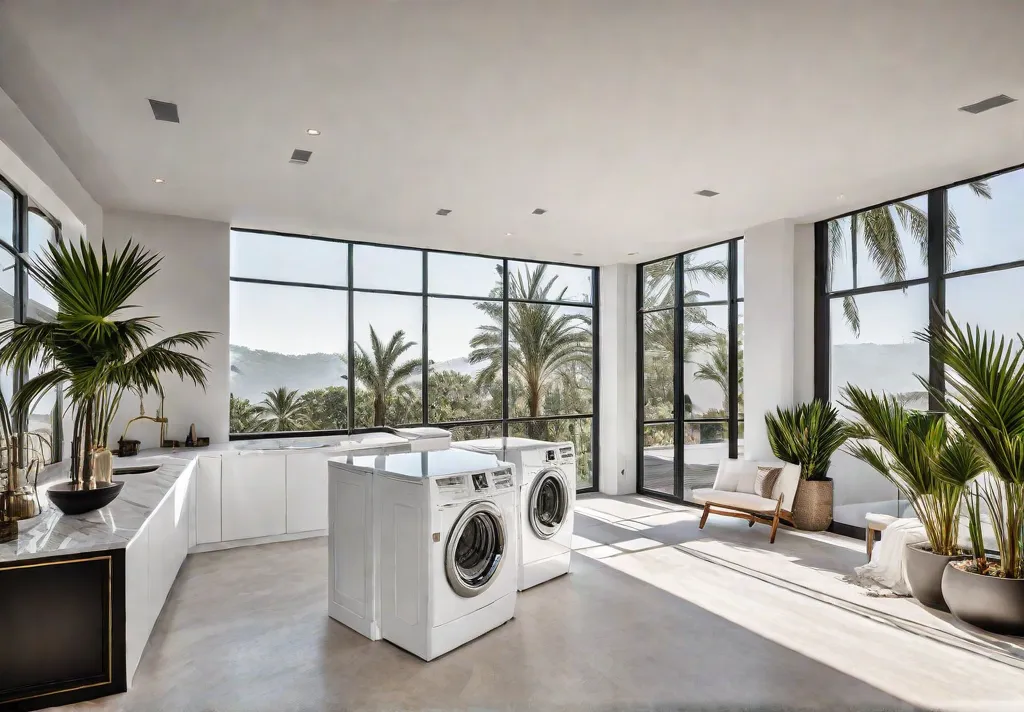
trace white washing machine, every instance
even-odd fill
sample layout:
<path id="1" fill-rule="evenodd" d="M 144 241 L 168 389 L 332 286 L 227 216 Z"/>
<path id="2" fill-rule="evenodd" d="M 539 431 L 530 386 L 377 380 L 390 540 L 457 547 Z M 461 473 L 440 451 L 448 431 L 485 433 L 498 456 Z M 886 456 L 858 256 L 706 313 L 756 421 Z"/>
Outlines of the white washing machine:
<path id="1" fill-rule="evenodd" d="M 366 629 L 428 661 L 476 638 L 512 619 L 515 610 L 518 542 L 516 519 L 517 480 L 512 467 L 492 455 L 454 450 L 350 458 L 344 469 L 372 475 L 372 528 L 375 541 L 371 562 L 355 560 L 346 563 L 348 583 L 341 587 L 373 604 Z M 367 529 L 355 522 L 353 529 Z"/>
<path id="2" fill-rule="evenodd" d="M 522 591 L 568 572 L 570 567 L 575 500 L 576 464 L 574 445 L 570 442 L 555 443 L 523 438 L 511 437 L 455 442 L 452 447 L 492 454 L 513 465 L 520 478 L 519 511 L 519 552 L 518 589 Z"/>

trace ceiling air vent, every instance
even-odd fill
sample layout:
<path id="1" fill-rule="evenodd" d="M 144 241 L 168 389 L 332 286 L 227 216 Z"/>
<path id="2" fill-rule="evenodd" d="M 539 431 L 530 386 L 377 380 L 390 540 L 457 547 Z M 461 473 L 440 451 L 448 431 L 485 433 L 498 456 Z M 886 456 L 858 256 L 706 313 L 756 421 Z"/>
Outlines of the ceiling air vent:
<path id="1" fill-rule="evenodd" d="M 719 195 L 719 193 L 715 191 L 707 189 L 703 189 L 695 193 L 696 195 L 709 198 Z"/>
<path id="2" fill-rule="evenodd" d="M 1015 99 L 1003 94 L 997 96 L 991 97 L 970 105 L 959 107 L 959 111 L 975 114 L 979 114 L 1005 105 L 1017 101 Z"/>
<path id="3" fill-rule="evenodd" d="M 311 157 L 312 153 L 311 151 L 299 149 L 294 149 L 289 162 L 291 163 L 303 165 L 308 163 Z"/>
<path id="4" fill-rule="evenodd" d="M 161 101 L 153 99 L 148 99 L 155 119 L 159 121 L 163 121 L 175 123 L 180 123 L 178 111 L 178 107 L 175 103 Z"/>
<path id="5" fill-rule="evenodd" d="M 435 214 L 439 216 L 445 216 L 449 215 L 452 211 L 453 210 L 442 208 L 437 210 Z"/>
<path id="6" fill-rule="evenodd" d="M 549 211 L 543 208 L 535 208 L 532 212 L 533 215 L 542 215 Z"/>

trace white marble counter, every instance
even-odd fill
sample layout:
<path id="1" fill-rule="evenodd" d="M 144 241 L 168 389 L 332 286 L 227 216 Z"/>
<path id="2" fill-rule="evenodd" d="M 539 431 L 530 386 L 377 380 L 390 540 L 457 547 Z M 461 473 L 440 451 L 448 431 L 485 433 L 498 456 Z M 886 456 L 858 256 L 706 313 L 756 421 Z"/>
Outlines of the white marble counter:
<path id="1" fill-rule="evenodd" d="M 59 463 L 43 471 L 39 488 L 40 503 L 43 510 L 40 516 L 20 522 L 19 539 L 0 545 L 0 562 L 21 561 L 65 554 L 125 548 L 170 490 L 179 477 L 195 464 L 195 451 L 190 451 L 190 458 L 165 454 L 127 458 L 115 458 L 115 467 L 140 466 L 159 463 L 159 469 L 153 472 L 119 476 L 114 479 L 126 482 L 119 496 L 106 507 L 82 515 L 65 515 L 50 503 L 45 493 L 48 483 L 64 480 L 68 469 L 68 463 Z"/>

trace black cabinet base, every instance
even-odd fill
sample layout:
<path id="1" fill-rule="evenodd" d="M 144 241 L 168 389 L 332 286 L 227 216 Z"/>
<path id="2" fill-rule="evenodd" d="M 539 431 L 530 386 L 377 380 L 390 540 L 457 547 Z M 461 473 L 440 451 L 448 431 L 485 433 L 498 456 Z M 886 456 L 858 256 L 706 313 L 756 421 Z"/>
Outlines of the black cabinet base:
<path id="1" fill-rule="evenodd" d="M 0 563 L 0 606 L 4 664 L 0 672 L 0 711 L 38 709 L 88 700 L 126 691 L 125 654 L 125 587 L 124 550 L 111 550 L 6 564 Z"/>

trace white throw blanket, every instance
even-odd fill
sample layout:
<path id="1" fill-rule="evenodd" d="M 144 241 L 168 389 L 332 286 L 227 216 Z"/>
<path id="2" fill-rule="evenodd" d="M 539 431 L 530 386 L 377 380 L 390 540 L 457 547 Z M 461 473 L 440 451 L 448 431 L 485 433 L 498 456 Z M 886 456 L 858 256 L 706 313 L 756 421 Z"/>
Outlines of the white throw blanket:
<path id="1" fill-rule="evenodd" d="M 867 564 L 855 568 L 857 583 L 868 587 L 883 595 L 887 592 L 877 589 L 887 589 L 892 595 L 905 596 L 911 595 L 905 572 L 905 549 L 907 545 L 927 541 L 925 529 L 917 518 L 906 518 L 893 521 L 882 533 L 881 541 L 873 548 L 871 560 Z"/>

